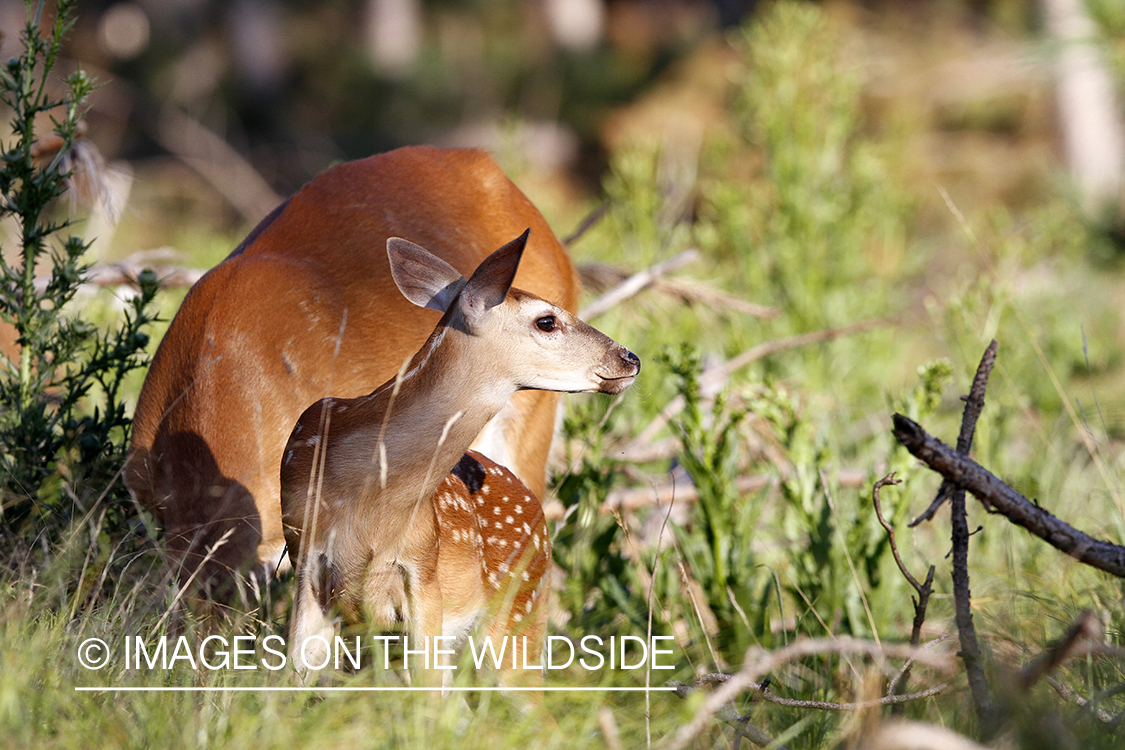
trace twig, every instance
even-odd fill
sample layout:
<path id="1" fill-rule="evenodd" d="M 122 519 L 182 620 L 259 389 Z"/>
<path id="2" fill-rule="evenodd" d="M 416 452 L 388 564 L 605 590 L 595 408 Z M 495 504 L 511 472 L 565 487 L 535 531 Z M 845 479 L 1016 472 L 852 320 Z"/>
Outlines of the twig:
<path id="1" fill-rule="evenodd" d="M 735 739 L 737 744 L 740 739 L 744 737 L 759 746 L 769 746 L 776 740 L 755 725 L 750 723 L 749 715 L 741 715 L 730 706 L 725 704 L 715 713 L 718 718 L 734 727 L 736 731 Z M 673 693 L 681 698 L 686 698 L 695 690 L 701 687 L 721 683 L 729 679 L 729 675 L 718 673 L 710 673 L 699 677 L 692 685 L 687 685 L 679 681 L 669 681 L 666 685 L 677 688 Z M 758 695 L 765 695 L 763 684 L 752 687 L 758 691 Z M 784 750 L 785 745 L 776 745 L 777 750 Z"/>
<path id="2" fill-rule="evenodd" d="M 801 640 L 773 652 L 755 648 L 748 652 L 741 669 L 710 694 L 692 719 L 677 730 L 662 746 L 668 750 L 681 750 L 689 745 L 705 726 L 712 716 L 716 715 L 726 703 L 743 691 L 759 683 L 761 677 L 789 662 L 805 657 L 827 653 L 844 654 L 864 654 L 877 659 L 892 657 L 916 658 L 919 663 L 925 662 L 937 668 L 949 669 L 950 665 L 948 654 L 937 654 L 919 648 L 886 644 L 880 646 L 870 641 L 849 637 Z"/>
<path id="3" fill-rule="evenodd" d="M 984 404 L 984 395 L 989 375 L 994 366 L 999 344 L 994 339 L 986 350 L 973 381 L 969 396 L 962 397 L 966 404 L 963 414 L 961 429 L 958 438 L 957 451 L 967 456 L 971 450 L 976 424 Z M 923 521 L 929 521 L 954 490 L 954 485 L 945 479 L 939 487 L 934 500 L 926 511 L 913 521 L 909 526 L 914 527 Z"/>
<path id="4" fill-rule="evenodd" d="M 1101 622 L 1092 611 L 1087 610 L 1082 612 L 1060 640 L 1037 658 L 1026 665 L 1018 674 L 1019 683 L 1025 690 L 1029 689 L 1043 677 L 1074 656 L 1076 651 L 1087 641 L 1098 642 L 1103 640 L 1104 630 Z"/>
<path id="5" fill-rule="evenodd" d="M 782 316 L 782 311 L 777 308 L 748 301 L 722 291 L 709 284 L 694 279 L 677 277 L 657 279 L 653 286 L 657 291 L 676 296 L 686 303 L 699 303 L 711 308 L 723 308 L 761 319 L 772 319 Z"/>
<path id="6" fill-rule="evenodd" d="M 813 344 L 828 342 L 838 338 L 893 324 L 897 321 L 893 318 L 880 318 L 860 321 L 845 325 L 796 335 L 762 343 L 736 356 L 719 366 L 703 373 L 699 380 L 702 389 L 713 388 L 730 378 L 733 374 L 747 365 L 757 360 L 776 353 Z"/>
<path id="7" fill-rule="evenodd" d="M 610 201 L 605 201 L 587 215 L 573 232 L 562 240 L 562 244 L 569 248 L 607 214 L 611 206 Z"/>
<path id="8" fill-rule="evenodd" d="M 699 303 L 711 308 L 721 308 L 763 319 L 771 319 L 779 316 L 783 313 L 777 308 L 750 302 L 722 291 L 707 283 L 699 280 L 675 277 L 663 277 L 654 280 L 651 287 L 656 291 L 677 297 L 685 303 Z M 598 290 L 607 289 L 620 283 L 629 277 L 629 272 L 616 266 L 598 263 L 582 263 L 577 268 L 583 286 Z"/>
<path id="9" fill-rule="evenodd" d="M 250 163 L 222 138 L 192 118 L 172 107 L 165 107 L 161 115 L 157 135 L 158 142 L 206 180 L 249 222 L 256 222 L 268 214 L 283 200 Z"/>
<path id="10" fill-rule="evenodd" d="M 921 584 L 909 571 L 902 560 L 895 539 L 895 532 L 893 528 L 886 520 L 882 512 L 879 496 L 879 491 L 883 486 L 901 484 L 901 480 L 895 479 L 895 475 L 892 473 L 877 481 L 873 488 L 873 500 L 878 520 L 887 533 L 894 558 L 899 569 L 902 574 L 919 595 L 919 599 L 915 604 L 916 613 L 915 627 L 912 633 L 911 644 L 918 646 L 920 626 L 920 619 L 924 620 L 924 614 L 929 596 L 932 592 L 932 581 L 934 573 L 934 565 L 930 566 L 925 583 Z"/>
<path id="11" fill-rule="evenodd" d="M 943 683 L 922 691 L 904 694 L 890 695 L 877 699 L 852 702 L 837 702 L 791 699 L 780 697 L 769 691 L 764 684 L 750 683 L 746 689 L 754 691 L 761 700 L 785 707 L 842 712 L 863 710 L 869 708 L 899 704 L 928 698 L 940 694 L 949 687 L 949 683 Z M 721 684 L 730 680 L 732 675 L 720 674 L 710 674 L 700 677 L 691 686 L 677 681 L 672 681 L 666 684 L 677 689 L 673 692 L 681 698 L 685 698 L 696 689 L 705 685 Z"/>
<path id="12" fill-rule="evenodd" d="M 995 712 L 988 685 L 972 615 L 968 565 L 969 533 L 965 503 L 965 488 L 957 484 L 950 489 L 953 569 L 952 574 L 955 608 L 955 617 L 961 648 L 961 657 L 965 664 L 968 681 L 978 720 L 987 733 L 993 730 Z M 965 406 L 957 447 L 957 454 L 967 457 L 972 444 L 976 423 L 983 408 L 988 378 L 994 366 L 999 342 L 992 340 L 986 350 L 976 372 L 969 395 L 965 399 Z"/>
<path id="13" fill-rule="evenodd" d="M 598 513 L 603 515 L 618 511 L 633 511 L 653 506 L 667 506 L 674 499 L 677 504 L 698 502 L 699 491 L 688 481 L 670 479 L 656 486 L 619 488 L 611 491 L 598 509 Z M 777 475 L 754 474 L 735 478 L 735 489 L 740 494 L 747 494 L 784 481 L 788 478 L 788 472 L 783 470 Z M 866 470 L 845 468 L 838 471 L 837 480 L 840 487 L 858 488 L 864 486 L 869 479 Z M 544 503 L 544 512 L 548 520 L 561 520 L 565 514 L 565 510 L 559 501 L 550 500 Z"/>
<path id="14" fill-rule="evenodd" d="M 635 295 L 653 283 L 657 278 L 692 262 L 700 256 L 696 249 L 688 249 L 665 261 L 653 265 L 634 274 L 615 287 L 597 297 L 579 312 L 579 317 L 589 319 L 597 316 Z"/>
<path id="15" fill-rule="evenodd" d="M 138 252 L 115 263 L 101 263 L 91 266 L 85 282 L 78 287 L 85 292 L 88 288 L 128 286 L 138 290 L 137 278 L 143 270 L 150 268 L 156 273 L 162 288 L 190 287 L 206 273 L 206 269 L 197 269 L 165 264 L 155 264 L 146 259 L 150 252 Z M 38 290 L 44 290 L 51 281 L 50 276 L 40 276 L 35 279 L 35 285 Z"/>
<path id="16" fill-rule="evenodd" d="M 1114 717 L 1104 710 L 1096 707 L 1095 702 L 1085 698 L 1068 686 L 1047 675 L 1045 680 L 1062 698 L 1072 701 L 1080 707 L 1091 711 L 1099 721 L 1115 727 L 1122 721 L 1122 715 Z"/>
<path id="17" fill-rule="evenodd" d="M 914 663 L 913 659 L 907 659 L 898 672 L 889 680 L 886 695 L 890 695 L 894 694 L 896 688 L 905 680 L 912 668 Z M 949 633 L 943 633 L 920 647 L 923 648 L 931 648 L 943 642 L 949 638 Z"/>
<path id="18" fill-rule="evenodd" d="M 1094 538 L 1068 525 L 1037 504 L 1032 502 L 969 457 L 960 455 L 941 441 L 925 432 L 921 426 L 904 416 L 897 414 L 893 416 L 895 436 L 904 447 L 935 471 L 966 489 L 984 503 L 1061 551 L 1084 563 L 1120 578 L 1125 578 L 1125 547 Z"/>
<path id="19" fill-rule="evenodd" d="M 901 573 L 919 595 L 916 599 L 912 597 L 915 614 L 910 641 L 911 645 L 917 646 L 920 640 L 921 629 L 924 623 L 929 598 L 932 592 L 932 584 L 935 572 L 935 566 L 930 564 L 924 585 L 920 584 L 907 568 L 901 558 L 896 542 L 894 529 L 886 520 L 882 512 L 879 496 L 880 489 L 884 486 L 901 484 L 901 480 L 895 479 L 893 472 L 876 482 L 872 492 L 874 505 L 878 519 L 887 534 L 894 559 Z M 887 695 L 892 695 L 905 685 L 909 677 L 910 665 L 909 664 L 888 684 Z"/>

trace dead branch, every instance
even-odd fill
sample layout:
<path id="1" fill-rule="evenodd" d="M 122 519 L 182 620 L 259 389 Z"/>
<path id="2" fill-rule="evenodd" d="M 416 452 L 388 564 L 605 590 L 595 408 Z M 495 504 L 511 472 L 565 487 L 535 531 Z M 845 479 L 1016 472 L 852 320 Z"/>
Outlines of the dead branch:
<path id="1" fill-rule="evenodd" d="M 760 747 L 770 746 L 775 740 L 765 732 L 750 722 L 750 715 L 741 715 L 730 706 L 725 704 L 719 708 L 716 715 L 719 719 L 735 728 L 736 732 L 736 739 L 744 737 Z M 728 675 L 714 674 L 701 676 L 691 687 L 679 681 L 671 681 L 667 684 L 677 688 L 674 694 L 682 698 L 686 698 L 695 689 L 703 685 L 715 683 L 705 681 L 709 678 L 721 677 L 730 679 Z M 785 745 L 777 745 L 778 750 L 783 750 Z"/>
<path id="2" fill-rule="evenodd" d="M 672 277 L 663 277 L 652 280 L 651 288 L 658 292 L 677 297 L 686 304 L 701 304 L 711 308 L 720 308 L 753 316 L 762 319 L 769 319 L 782 315 L 779 309 L 747 301 L 722 291 L 711 285 L 698 280 Z M 608 289 L 625 281 L 630 275 L 626 270 L 612 265 L 597 263 L 583 263 L 577 269 L 583 286 L 598 290 Z"/>
<path id="3" fill-rule="evenodd" d="M 901 558 L 896 542 L 894 529 L 886 520 L 882 512 L 879 496 L 879 491 L 883 486 L 901 484 L 901 480 L 895 479 L 893 472 L 875 483 L 872 493 L 874 505 L 878 520 L 886 532 L 894 559 L 901 573 L 919 595 L 916 599 L 912 597 L 915 613 L 910 641 L 911 645 L 917 646 L 920 640 L 921 629 L 924 623 L 936 567 L 930 564 L 924 585 L 920 584 L 907 568 Z M 888 684 L 887 695 L 893 695 L 907 683 L 911 666 L 908 663 L 895 679 Z"/>
<path id="4" fill-rule="evenodd" d="M 1090 609 L 1082 612 L 1063 636 L 1045 652 L 1022 668 L 1018 674 L 1018 681 L 1023 689 L 1028 690 L 1043 677 L 1053 671 L 1063 663 L 1074 657 L 1078 649 L 1087 642 L 1101 642 L 1104 638 L 1104 627 L 1096 615 Z"/>
<path id="5" fill-rule="evenodd" d="M 865 655 L 885 663 L 887 658 L 910 658 L 948 672 L 952 667 L 951 655 L 904 645 L 882 644 L 851 637 L 837 637 L 820 639 L 804 639 L 772 652 L 757 648 L 750 649 L 740 670 L 710 693 L 692 720 L 680 727 L 662 746 L 667 750 L 681 750 L 689 745 L 715 715 L 738 694 L 760 684 L 761 677 L 792 661 L 811 656 L 829 653 Z"/>
<path id="6" fill-rule="evenodd" d="M 929 698 L 944 692 L 950 686 L 947 682 L 922 691 L 905 694 L 888 695 L 883 698 L 852 702 L 836 702 L 805 700 L 782 698 L 769 691 L 766 684 L 751 683 L 747 686 L 748 690 L 755 691 L 761 700 L 786 707 L 816 710 L 845 712 L 898 704 Z M 701 676 L 691 686 L 678 681 L 669 681 L 667 686 L 676 687 L 674 693 L 684 699 L 695 690 L 705 685 L 723 684 L 731 679 L 731 675 L 715 673 Z"/>
<path id="7" fill-rule="evenodd" d="M 675 503 L 693 503 L 698 501 L 698 491 L 690 481 L 669 479 L 655 486 L 621 488 L 611 491 L 598 510 L 601 515 L 624 511 L 634 511 L 653 506 L 660 507 Z M 778 475 L 755 474 L 739 476 L 735 481 L 735 489 L 741 494 L 751 493 L 786 480 L 788 473 L 783 471 Z M 858 488 L 867 483 L 867 472 L 861 469 L 841 469 L 836 479 L 840 486 Z M 548 520 L 560 520 L 566 514 L 563 506 L 558 501 L 549 501 L 544 504 L 544 512 Z"/>
<path id="8" fill-rule="evenodd" d="M 879 318 L 860 321 L 845 325 L 797 335 L 762 343 L 734 357 L 723 364 L 702 374 L 700 378 L 700 385 L 702 389 L 715 388 L 728 379 L 736 372 L 754 361 L 779 352 L 818 343 L 824 343 L 846 336 L 893 324 L 897 321 L 893 318 Z"/>
<path id="9" fill-rule="evenodd" d="M 165 107 L 162 113 L 156 136 L 161 145 L 210 183 L 248 222 L 255 223 L 268 214 L 283 200 L 250 163 L 221 137 L 190 117 L 172 107 Z"/>
<path id="10" fill-rule="evenodd" d="M 893 555 L 897 565 L 903 575 L 920 596 L 928 599 L 933 576 L 934 566 L 931 565 L 925 584 L 920 584 L 916 578 L 909 572 L 902 560 L 895 541 L 895 532 L 883 515 L 879 498 L 879 491 L 883 486 L 901 484 L 901 480 L 896 479 L 893 472 L 878 481 L 873 488 L 873 500 L 878 520 L 888 535 Z M 917 646 L 917 638 L 912 637 L 911 643 Z"/>
<path id="11" fill-rule="evenodd" d="M 967 456 L 971 450 L 976 424 L 983 409 L 985 392 L 989 375 L 994 366 L 999 344 L 994 339 L 986 350 L 973 381 L 969 395 L 961 397 L 966 404 L 963 414 L 961 429 L 958 438 L 957 451 Z M 926 511 L 913 521 L 909 526 L 914 527 L 923 521 L 930 520 L 943 503 L 954 491 L 954 485 L 945 479 L 940 486 L 933 501 Z"/>
<path id="12" fill-rule="evenodd" d="M 131 255 L 117 263 L 101 263 L 91 266 L 86 281 L 78 288 L 83 291 L 106 287 L 114 288 L 123 286 L 138 289 L 137 278 L 142 271 L 150 268 L 156 273 L 162 288 L 180 288 L 192 286 L 206 273 L 205 269 L 186 268 L 181 266 L 164 264 L 154 264 L 151 260 L 151 252 L 144 251 Z M 49 276 L 40 276 L 35 279 L 36 289 L 44 290 L 51 281 Z"/>
<path id="13" fill-rule="evenodd" d="M 1104 710 L 1096 707 L 1095 702 L 1080 695 L 1070 687 L 1047 675 L 1045 681 L 1065 700 L 1071 701 L 1083 709 L 1090 710 L 1098 720 L 1113 727 L 1119 726 L 1125 714 L 1120 714 L 1115 717 Z M 1125 685 L 1117 687 L 1125 690 Z"/>
<path id="14" fill-rule="evenodd" d="M 718 366 L 704 371 L 699 378 L 699 388 L 705 392 L 717 389 L 740 369 L 757 360 L 776 353 L 817 343 L 821 343 L 894 323 L 894 319 L 870 319 L 843 326 L 791 336 L 763 343 L 751 348 Z M 638 434 L 633 444 L 645 445 L 652 442 L 669 421 L 684 408 L 684 399 L 679 394 L 669 402 L 657 417 Z"/>
<path id="15" fill-rule="evenodd" d="M 724 292 L 709 284 L 693 278 L 660 278 L 653 284 L 656 290 L 679 298 L 685 303 L 701 304 L 712 309 L 720 308 L 762 319 L 771 319 L 781 316 L 782 311 L 777 308 L 751 302 Z"/>
<path id="16" fill-rule="evenodd" d="M 1094 538 L 1068 525 L 1012 488 L 969 457 L 961 455 L 925 431 L 921 426 L 904 416 L 897 414 L 893 416 L 895 436 L 904 447 L 938 473 L 966 489 L 987 506 L 1004 515 L 1012 522 L 1023 527 L 1061 551 L 1084 563 L 1121 578 L 1125 578 L 1125 547 Z"/>
<path id="17" fill-rule="evenodd" d="M 988 685 L 972 615 L 968 563 L 969 533 L 965 503 L 965 488 L 960 484 L 945 480 L 929 508 L 918 520 L 932 515 L 948 496 L 951 505 L 952 571 L 956 623 L 969 686 L 978 720 L 985 730 L 991 732 L 995 722 L 995 712 Z M 964 398 L 965 404 L 956 454 L 967 457 L 971 447 L 977 421 L 983 409 L 988 378 L 995 364 L 999 342 L 992 340 L 983 355 L 975 375 L 969 395 Z"/>
<path id="18" fill-rule="evenodd" d="M 913 667 L 914 660 L 908 658 L 896 674 L 889 680 L 886 695 L 892 695 L 895 691 L 904 681 Z M 924 648 L 932 648 L 948 639 L 949 633 L 943 633 L 919 647 Z"/>
<path id="19" fill-rule="evenodd" d="M 653 265 L 634 274 L 613 288 L 597 297 L 579 312 L 579 317 L 588 320 L 605 312 L 648 287 L 659 277 L 672 272 L 696 260 L 700 253 L 694 249 L 688 249 L 667 260 Z"/>
<path id="20" fill-rule="evenodd" d="M 562 244 L 568 248 L 570 247 L 605 216 L 611 208 L 610 201 L 604 201 L 581 221 L 576 229 L 562 240 Z"/>
<path id="21" fill-rule="evenodd" d="M 952 554 L 952 573 L 956 623 L 961 647 L 961 657 L 965 664 L 967 677 L 978 720 L 987 733 L 992 731 L 995 713 L 973 620 L 969 580 L 968 553 L 970 534 L 968 527 L 964 488 L 960 485 L 950 488 Z M 976 372 L 969 395 L 965 399 L 962 423 L 957 445 L 958 454 L 968 456 L 978 418 L 983 409 L 988 378 L 995 363 L 998 341 L 992 340 L 986 350 Z"/>

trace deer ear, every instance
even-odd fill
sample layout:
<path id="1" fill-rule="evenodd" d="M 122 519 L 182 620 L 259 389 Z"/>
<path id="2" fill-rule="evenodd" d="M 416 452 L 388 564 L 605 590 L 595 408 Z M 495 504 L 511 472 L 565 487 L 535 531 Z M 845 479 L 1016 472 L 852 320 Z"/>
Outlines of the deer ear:
<path id="1" fill-rule="evenodd" d="M 387 250 L 391 273 L 396 285 L 407 300 L 420 307 L 433 309 L 445 313 L 466 283 L 464 277 L 449 264 L 418 245 L 402 238 L 392 237 L 387 240 Z"/>
<path id="2" fill-rule="evenodd" d="M 504 301 L 515 277 L 531 229 L 527 229 L 521 236 L 508 243 L 493 253 L 481 263 L 465 286 L 461 296 L 462 309 L 469 317 L 479 315 Z"/>

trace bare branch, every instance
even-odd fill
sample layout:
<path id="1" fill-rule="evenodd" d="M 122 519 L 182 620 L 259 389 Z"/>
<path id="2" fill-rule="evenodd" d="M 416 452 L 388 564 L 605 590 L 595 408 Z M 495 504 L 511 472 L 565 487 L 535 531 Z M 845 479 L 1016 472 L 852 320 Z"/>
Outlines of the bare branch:
<path id="1" fill-rule="evenodd" d="M 206 273 L 205 269 L 190 268 L 159 262 L 152 256 L 165 256 L 173 251 L 162 249 L 135 253 L 115 263 L 100 263 L 92 265 L 85 281 L 78 288 L 84 292 L 101 287 L 118 287 L 127 286 L 138 290 L 137 278 L 143 270 L 150 268 L 156 273 L 162 288 L 190 287 Z M 40 276 L 35 279 L 35 287 L 41 291 L 45 289 L 52 279 L 48 276 Z"/>
<path id="2" fill-rule="evenodd" d="M 897 414 L 893 416 L 895 436 L 909 451 L 935 471 L 955 483 L 962 486 L 984 503 L 1061 551 L 1082 562 L 1121 578 L 1125 578 L 1125 547 L 1109 542 L 1096 539 L 1068 525 L 1037 504 L 1030 501 L 969 457 L 959 454 L 941 441 L 925 432 L 921 426 L 904 416 Z"/>
<path id="3" fill-rule="evenodd" d="M 1122 714 L 1115 717 L 1104 710 L 1096 707 L 1095 702 L 1085 698 L 1068 686 L 1047 675 L 1045 680 L 1061 697 L 1074 703 L 1084 709 L 1090 710 L 1101 722 L 1115 726 L 1120 725 Z"/>
<path id="4" fill-rule="evenodd" d="M 173 154 L 206 180 L 249 222 L 256 222 L 268 214 L 283 200 L 251 164 L 221 137 L 190 117 L 173 107 L 164 107 L 156 136 L 159 142 Z"/>
<path id="5" fill-rule="evenodd" d="M 616 305 L 633 296 L 652 284 L 658 277 L 672 272 L 696 260 L 700 253 L 694 249 L 688 249 L 667 260 L 635 273 L 617 286 L 597 297 L 579 312 L 579 318 L 590 319 L 607 311 Z"/>
<path id="6" fill-rule="evenodd" d="M 814 344 L 828 342 L 838 338 L 894 324 L 895 318 L 879 318 L 860 321 L 845 325 L 796 335 L 762 343 L 734 357 L 718 367 L 703 373 L 700 378 L 700 386 L 705 390 L 726 381 L 731 375 L 754 361 L 779 352 Z"/>
<path id="7" fill-rule="evenodd" d="M 895 539 L 895 532 L 893 528 L 886 520 L 882 512 L 879 496 L 879 491 L 883 486 L 902 484 L 901 480 L 896 479 L 893 472 L 876 482 L 873 488 L 873 501 L 878 520 L 888 535 L 893 555 L 897 565 L 903 575 L 919 595 L 928 599 L 929 593 L 929 585 L 932 581 L 934 566 L 931 565 L 926 585 L 920 584 L 905 566 L 899 553 Z M 917 641 L 912 641 L 913 645 L 917 645 Z"/>
<path id="8" fill-rule="evenodd" d="M 575 230 L 561 241 L 564 246 L 569 248 L 604 217 L 610 209 L 611 205 L 609 201 L 604 201 L 581 221 Z"/>
<path id="9" fill-rule="evenodd" d="M 772 693 L 762 684 L 751 683 L 747 686 L 747 690 L 755 691 L 761 700 L 786 707 L 845 712 L 898 704 L 929 698 L 944 692 L 950 685 L 945 683 L 914 693 L 890 695 L 877 699 L 853 702 L 837 702 L 804 700 L 783 698 Z M 685 698 L 696 689 L 706 685 L 723 684 L 731 679 L 731 675 L 721 674 L 708 674 L 698 679 L 691 686 L 674 680 L 667 685 L 677 688 L 674 693 L 681 698 Z"/>
<path id="10" fill-rule="evenodd" d="M 1074 656 L 1076 651 L 1086 642 L 1101 642 L 1104 638 L 1104 627 L 1093 611 L 1087 610 L 1082 612 L 1060 640 L 1037 658 L 1020 669 L 1018 676 L 1020 684 L 1025 690 L 1030 688 L 1041 678 Z"/>
<path id="11" fill-rule="evenodd" d="M 914 663 L 914 659 L 907 659 L 898 672 L 889 680 L 886 695 L 890 695 L 894 694 L 896 690 L 905 680 L 909 675 Z M 949 633 L 943 633 L 920 647 L 926 649 L 931 648 L 945 641 L 950 637 Z M 912 645 L 916 645 L 912 640 Z"/>
<path id="12" fill-rule="evenodd" d="M 699 497 L 698 489 L 689 481 L 670 479 L 655 486 L 619 488 L 611 491 L 598 509 L 599 515 L 623 511 L 632 511 L 654 506 L 665 506 L 673 503 L 695 503 Z M 783 471 L 776 475 L 757 474 L 736 477 L 735 488 L 739 494 L 747 494 L 784 481 L 788 478 L 788 472 Z M 864 486 L 869 478 L 864 469 L 846 468 L 839 471 L 837 481 L 840 487 L 858 488 Z M 549 520 L 561 520 L 565 514 L 565 509 L 556 499 L 544 502 L 544 513 Z"/>
<path id="13" fill-rule="evenodd" d="M 935 566 L 930 564 L 924 585 L 920 584 L 907 568 L 901 558 L 896 542 L 894 529 L 886 520 L 882 512 L 879 496 L 879 491 L 883 486 L 901 484 L 901 480 L 894 479 L 894 472 L 875 482 L 872 493 L 874 505 L 878 520 L 886 532 L 894 559 L 901 573 L 918 594 L 918 599 L 912 599 L 915 612 L 910 643 L 917 646 L 919 642 L 932 589 L 932 584 L 935 572 Z M 909 662 L 889 684 L 887 690 L 887 696 L 896 694 L 899 689 L 905 685 L 909 677 L 910 667 Z"/>
<path id="14" fill-rule="evenodd" d="M 711 308 L 720 308 L 764 319 L 776 318 L 782 314 L 779 309 L 751 302 L 725 292 L 703 281 L 688 278 L 664 276 L 653 280 L 651 287 L 656 291 L 676 297 L 686 303 L 695 303 L 705 305 Z M 611 265 L 593 262 L 580 264 L 577 268 L 583 287 L 588 287 L 600 291 L 616 286 L 627 279 L 631 274 L 624 269 Z"/>
<path id="15" fill-rule="evenodd" d="M 744 737 L 756 745 L 763 747 L 771 745 L 775 740 L 768 734 L 749 721 L 749 716 L 742 716 L 729 705 L 723 705 L 716 714 L 719 719 L 733 727 L 735 731 L 736 743 L 738 738 Z M 776 745 L 777 750 L 787 750 L 785 745 Z M 680 695 L 678 689 L 675 694 Z"/>
<path id="16" fill-rule="evenodd" d="M 742 692 L 760 683 L 761 677 L 789 662 L 809 656 L 828 653 L 843 654 L 863 654 L 883 662 L 890 657 L 911 658 L 939 669 L 948 670 L 952 667 L 950 655 L 908 646 L 881 644 L 850 637 L 800 640 L 774 652 L 753 648 L 747 654 L 741 669 L 710 694 L 690 722 L 683 725 L 662 746 L 668 750 L 680 750 L 688 746 L 725 704 Z"/>
<path id="17" fill-rule="evenodd" d="M 962 397 L 966 404 L 963 414 L 961 429 L 958 437 L 957 452 L 968 456 L 971 450 L 976 424 L 983 409 L 985 392 L 989 375 L 994 366 L 998 350 L 998 341 L 992 340 L 986 350 L 979 365 L 968 396 Z M 910 524 L 912 528 L 923 521 L 930 520 L 943 503 L 954 491 L 954 487 L 948 480 L 944 480 L 940 486 L 933 501 L 927 510 Z"/>
<path id="18" fill-rule="evenodd" d="M 995 712 L 985 672 L 972 614 L 968 559 L 969 533 L 965 503 L 965 489 L 958 484 L 947 489 L 951 507 L 952 575 L 956 624 L 968 681 L 978 720 L 987 733 L 994 730 Z M 995 363 L 999 342 L 992 340 L 986 350 L 976 372 L 969 395 L 964 399 L 966 403 L 957 445 L 957 455 L 968 456 L 979 416 L 983 409 L 988 378 Z"/>

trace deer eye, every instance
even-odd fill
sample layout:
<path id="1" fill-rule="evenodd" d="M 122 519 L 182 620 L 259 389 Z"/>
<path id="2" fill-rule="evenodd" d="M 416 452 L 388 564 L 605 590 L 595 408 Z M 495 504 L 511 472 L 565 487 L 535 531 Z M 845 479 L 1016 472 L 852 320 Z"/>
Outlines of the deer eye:
<path id="1" fill-rule="evenodd" d="M 548 315 L 537 319 L 536 326 L 543 332 L 551 332 L 557 329 L 556 317 L 552 315 Z"/>

